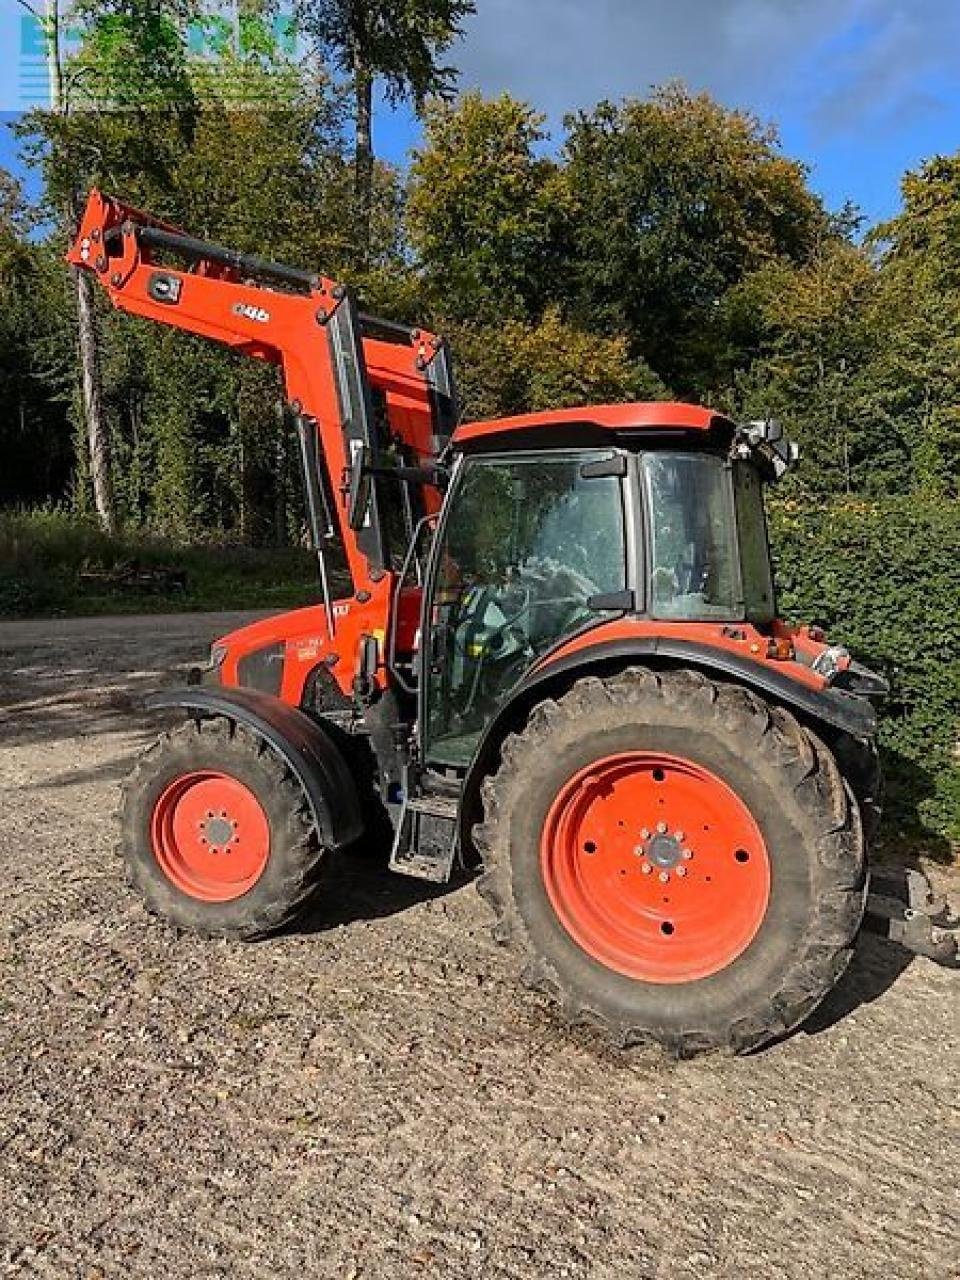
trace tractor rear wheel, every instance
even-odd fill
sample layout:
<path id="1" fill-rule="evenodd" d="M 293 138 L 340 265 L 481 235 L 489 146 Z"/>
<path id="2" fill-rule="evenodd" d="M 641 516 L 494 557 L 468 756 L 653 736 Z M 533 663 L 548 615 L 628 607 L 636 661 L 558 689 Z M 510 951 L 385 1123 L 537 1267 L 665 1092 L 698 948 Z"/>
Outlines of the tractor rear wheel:
<path id="1" fill-rule="evenodd" d="M 130 881 L 149 910 L 186 929 L 208 935 L 252 939 L 272 933 L 293 918 L 317 891 L 325 859 L 302 788 L 279 758 L 256 735 L 226 719 L 191 720 L 162 736 L 143 754 L 121 790 L 121 849 Z"/>
<path id="2" fill-rule="evenodd" d="M 523 731 L 505 739 L 498 772 L 483 783 L 484 819 L 473 833 L 485 866 L 478 886 L 498 917 L 495 934 L 525 955 L 524 981 L 556 1002 L 569 1022 L 596 1026 L 624 1047 L 655 1040 L 680 1057 L 714 1049 L 745 1053 L 801 1023 L 832 987 L 849 961 L 863 912 L 866 888 L 864 847 L 858 809 L 828 750 L 789 714 L 739 687 L 714 683 L 698 672 L 631 669 L 606 678 L 584 677 L 559 699 L 535 706 Z"/>

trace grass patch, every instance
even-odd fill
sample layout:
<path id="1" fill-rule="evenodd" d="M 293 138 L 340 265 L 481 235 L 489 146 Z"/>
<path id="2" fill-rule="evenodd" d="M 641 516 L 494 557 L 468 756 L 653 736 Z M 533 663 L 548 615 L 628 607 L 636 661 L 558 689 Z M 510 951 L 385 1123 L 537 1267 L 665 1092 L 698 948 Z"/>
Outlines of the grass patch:
<path id="1" fill-rule="evenodd" d="M 253 548 L 215 540 L 185 547 L 138 531 L 106 535 L 93 520 L 79 518 L 62 511 L 0 511 L 0 617 L 10 618 L 265 608 L 293 608 L 319 600 L 316 560 L 309 550 L 294 548 Z"/>

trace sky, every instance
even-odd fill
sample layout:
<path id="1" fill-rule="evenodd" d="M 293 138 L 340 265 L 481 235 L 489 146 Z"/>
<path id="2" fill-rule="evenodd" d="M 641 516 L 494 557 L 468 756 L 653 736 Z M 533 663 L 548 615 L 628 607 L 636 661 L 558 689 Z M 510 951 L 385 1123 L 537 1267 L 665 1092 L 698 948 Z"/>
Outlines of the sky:
<path id="1" fill-rule="evenodd" d="M 934 154 L 960 149 L 960 0 L 478 0 L 476 13 L 446 60 L 460 68 L 460 85 L 492 95 L 506 90 L 527 100 L 546 115 L 555 143 L 562 135 L 563 113 L 627 95 L 642 96 L 654 85 L 678 78 L 694 90 L 707 90 L 729 106 L 746 108 L 779 125 L 785 151 L 809 165 L 812 183 L 833 209 L 853 199 L 872 222 L 897 211 L 901 173 Z M 26 104 L 25 94 L 43 91 L 35 50 L 24 37 L 18 0 L 0 0 L 0 112 L 14 112 Z M 375 119 L 375 144 L 382 157 L 402 163 L 420 133 L 409 110 L 391 111 L 382 103 Z M 0 166 L 19 169 L 9 131 L 0 128 Z"/>

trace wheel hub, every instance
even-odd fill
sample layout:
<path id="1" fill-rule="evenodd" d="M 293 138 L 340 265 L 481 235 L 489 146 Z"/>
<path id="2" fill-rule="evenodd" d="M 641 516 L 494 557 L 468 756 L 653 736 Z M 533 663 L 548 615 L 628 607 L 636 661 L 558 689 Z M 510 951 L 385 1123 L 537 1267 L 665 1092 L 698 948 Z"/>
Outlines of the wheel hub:
<path id="1" fill-rule="evenodd" d="M 670 870 L 681 862 L 683 848 L 681 840 L 676 834 L 657 833 L 648 839 L 644 847 L 644 854 L 651 863 L 658 868 Z"/>
<path id="2" fill-rule="evenodd" d="M 632 978 L 653 983 L 681 983 L 708 977 L 732 963 L 751 944 L 766 914 L 770 890 L 770 864 L 762 834 L 744 801 L 720 778 L 691 760 L 645 752 L 631 752 L 600 759 L 571 778 L 561 789 L 544 822 L 540 854 L 544 885 L 559 922 L 582 950 L 607 967 Z"/>
<path id="3" fill-rule="evenodd" d="M 210 817 L 206 822 L 201 824 L 201 828 L 207 841 L 212 847 L 225 846 L 234 838 L 235 823 L 227 819 L 225 815 Z"/>

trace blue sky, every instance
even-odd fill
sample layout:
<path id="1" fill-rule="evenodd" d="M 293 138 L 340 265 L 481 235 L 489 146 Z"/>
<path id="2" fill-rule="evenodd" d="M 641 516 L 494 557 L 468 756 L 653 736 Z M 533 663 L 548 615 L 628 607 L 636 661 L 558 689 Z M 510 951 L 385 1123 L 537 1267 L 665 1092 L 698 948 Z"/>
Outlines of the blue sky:
<path id="1" fill-rule="evenodd" d="M 873 221 L 890 215 L 898 206 L 900 175 L 930 155 L 960 149 L 960 2 L 956 0 L 478 0 L 478 12 L 447 59 L 461 68 L 461 85 L 494 94 L 506 89 L 530 101 L 545 114 L 557 138 L 564 111 L 589 106 L 604 96 L 643 95 L 654 84 L 679 78 L 695 89 L 707 89 L 728 105 L 748 108 L 780 125 L 785 150 L 810 165 L 813 183 L 833 208 L 852 198 Z M 20 107 L 37 65 L 22 52 L 21 11 L 15 0 L 0 0 L 0 110 Z M 419 131 L 409 111 L 380 108 L 374 137 L 381 156 L 402 162 Z M 16 155 L 7 130 L 0 130 L 0 165 L 17 169 Z"/>

